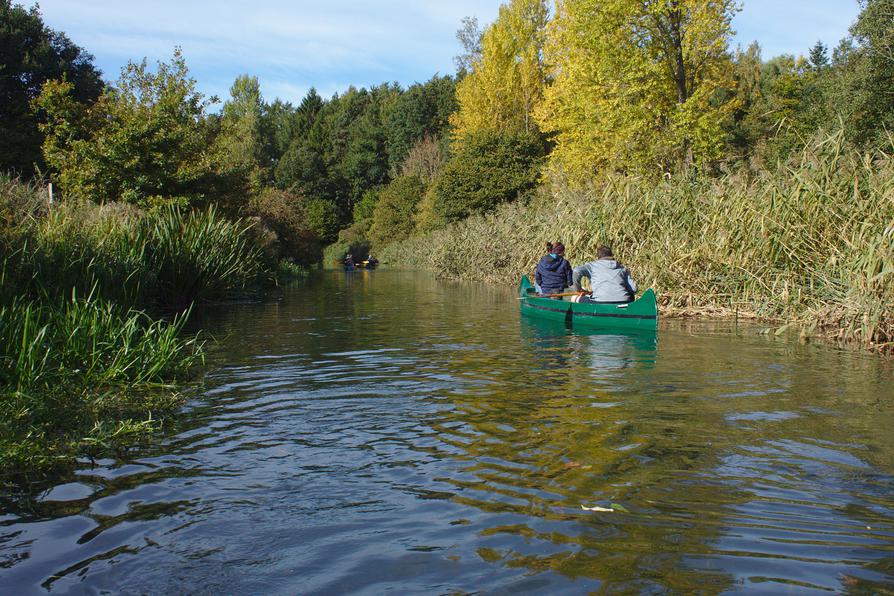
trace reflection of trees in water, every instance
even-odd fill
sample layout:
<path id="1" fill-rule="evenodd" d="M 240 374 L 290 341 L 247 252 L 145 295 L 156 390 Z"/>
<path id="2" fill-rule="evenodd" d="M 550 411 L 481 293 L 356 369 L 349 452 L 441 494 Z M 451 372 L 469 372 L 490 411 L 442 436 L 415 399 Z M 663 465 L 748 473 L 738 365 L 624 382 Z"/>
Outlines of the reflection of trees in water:
<path id="1" fill-rule="evenodd" d="M 777 441 L 816 437 L 841 443 L 836 449 L 847 451 L 851 443 L 870 467 L 890 470 L 894 449 L 882 409 L 867 407 L 867 396 L 877 395 L 891 375 L 880 366 L 859 367 L 843 358 L 820 358 L 808 347 L 700 333 L 691 336 L 662 332 L 659 351 L 656 336 L 613 332 L 570 333 L 553 323 L 540 324 L 497 314 L 513 296 L 482 286 L 460 285 L 396 273 L 387 282 L 354 274 L 350 287 L 333 276 L 312 287 L 306 300 L 248 308 L 264 316 L 241 316 L 233 331 L 243 341 L 230 343 L 234 352 L 251 343 L 246 356 L 265 352 L 310 355 L 388 346 L 402 356 L 393 379 L 416 380 L 437 399 L 437 412 L 425 421 L 438 436 L 437 447 L 414 446 L 440 460 L 461 463 L 439 480 L 453 485 L 453 501 L 482 511 L 478 556 L 495 564 L 604 582 L 606 587 L 630 592 L 674 590 L 718 592 L 730 587 L 740 561 L 764 562 L 760 553 L 729 553 L 739 532 L 761 541 L 766 521 L 746 514 L 757 502 L 785 508 L 775 490 L 791 487 L 792 478 L 847 494 L 854 471 L 800 468 L 798 456 L 767 448 Z M 885 518 L 861 502 L 839 515 L 875 527 Z M 580 504 L 606 506 L 621 504 L 631 512 L 591 513 L 580 510 Z M 877 505 L 891 507 L 890 480 L 881 480 L 890 490 L 876 497 Z M 846 417 L 818 413 L 817 408 L 848 412 Z M 782 548 L 777 556 L 785 564 L 794 551 Z M 833 483 L 826 485 L 816 479 L 823 472 Z M 783 513 L 775 524 L 788 523 Z M 777 481 L 772 474 L 787 469 Z"/>
<path id="2" fill-rule="evenodd" d="M 652 390 L 657 357 L 656 335 L 616 332 L 568 333 L 559 326 L 522 321 L 520 355 L 504 357 L 511 370 L 499 384 L 479 393 L 452 395 L 453 411 L 434 429 L 439 432 L 445 454 L 469 462 L 460 473 L 446 480 L 458 488 L 453 500 L 492 514 L 494 524 L 480 533 L 483 545 L 477 554 L 485 560 L 536 571 L 550 570 L 572 577 L 594 579 L 622 589 L 638 591 L 655 588 L 720 590 L 729 585 L 730 576 L 687 570 L 680 560 L 686 554 L 701 553 L 718 532 L 718 526 L 692 523 L 693 517 L 737 499 L 731 490 L 699 483 L 688 486 L 683 477 L 714 464 L 713 452 L 694 437 L 686 436 L 692 411 L 668 409 L 662 417 L 649 415 L 655 406 Z M 631 512 L 593 513 L 581 511 L 581 504 L 607 506 L 621 504 Z M 687 505 L 668 511 L 666 502 L 700 502 L 702 513 L 686 512 Z M 717 418 L 704 423 L 718 425 Z"/>
<path id="3" fill-rule="evenodd" d="M 852 465 L 835 462 L 841 454 L 807 455 L 774 448 L 776 442 L 815 437 L 837 442 L 832 450 L 847 454 L 852 447 L 875 468 L 893 454 L 881 424 L 863 411 L 844 421 L 810 412 L 822 403 L 864 402 L 881 384 L 852 375 L 836 387 L 849 366 L 840 362 L 818 377 L 816 356 L 797 347 L 790 353 L 773 353 L 756 346 L 733 345 L 725 340 L 688 338 L 668 346 L 663 340 L 661 354 L 672 353 L 660 360 L 655 339 L 616 333 L 568 334 L 563 329 L 523 323 L 519 358 L 504 357 L 510 370 L 498 385 L 450 396 L 454 407 L 435 428 L 444 444 L 441 455 L 468 462 L 461 472 L 445 480 L 456 486 L 455 501 L 491 514 L 481 532 L 480 558 L 493 563 L 596 580 L 621 591 L 677 590 L 717 592 L 731 587 L 735 577 L 757 577 L 755 569 L 777 564 L 775 586 L 786 585 L 812 564 L 799 559 L 799 544 L 835 545 L 837 527 L 860 524 L 891 528 L 890 515 L 869 513 L 867 501 L 892 506 L 890 494 L 854 483 Z M 785 496 L 791 488 L 817 500 L 808 508 L 818 516 L 806 530 L 797 522 L 799 504 Z M 863 504 L 843 513 L 824 501 L 823 493 L 841 495 Z M 607 506 L 620 504 L 630 512 L 592 513 L 580 510 L 580 504 Z M 881 456 L 849 442 L 856 437 L 883 447 Z M 832 555 L 848 559 L 858 547 L 850 545 Z M 836 587 L 836 572 L 829 581 L 812 587 Z M 776 547 L 766 550 L 776 534 L 785 536 Z M 879 565 L 871 562 L 854 566 L 867 571 Z M 831 475 L 827 485 L 817 472 Z M 890 477 L 879 484 L 892 488 Z M 772 470 L 786 470 L 776 479 Z"/>

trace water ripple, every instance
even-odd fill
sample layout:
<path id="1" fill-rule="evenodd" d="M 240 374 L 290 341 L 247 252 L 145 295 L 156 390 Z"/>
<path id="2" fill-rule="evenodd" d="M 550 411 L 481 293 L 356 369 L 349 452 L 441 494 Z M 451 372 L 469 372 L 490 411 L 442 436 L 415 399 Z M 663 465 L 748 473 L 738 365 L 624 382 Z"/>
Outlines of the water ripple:
<path id="1" fill-rule="evenodd" d="M 196 322 L 226 340 L 210 357 L 210 372 L 174 427 L 156 442 L 117 459 L 89 462 L 34 501 L 8 504 L 0 519 L 0 578 L 13 593 L 45 592 L 206 593 L 406 593 L 493 592 L 578 593 L 601 590 L 624 593 L 890 591 L 894 588 L 894 443 L 889 432 L 894 413 L 889 369 L 875 358 L 811 346 L 791 345 L 733 326 L 668 325 L 656 336 L 612 333 L 577 333 L 521 320 L 510 292 L 469 285 L 442 283 L 411 272 L 358 272 L 357 276 L 325 275 L 285 293 L 280 303 L 229 306 Z"/>

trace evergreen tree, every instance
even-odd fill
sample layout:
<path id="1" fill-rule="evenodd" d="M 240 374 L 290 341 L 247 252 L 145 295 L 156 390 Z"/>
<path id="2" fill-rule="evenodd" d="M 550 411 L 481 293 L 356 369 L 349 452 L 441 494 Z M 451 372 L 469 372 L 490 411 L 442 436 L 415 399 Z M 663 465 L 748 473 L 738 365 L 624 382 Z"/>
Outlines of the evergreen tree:
<path id="1" fill-rule="evenodd" d="M 536 186 L 545 153 L 545 146 L 539 134 L 520 130 L 499 132 L 485 130 L 468 137 L 454 157 L 443 167 L 433 183 L 433 209 L 439 220 L 449 223 L 463 219 L 472 214 L 492 211 L 499 204 L 512 201 Z"/>
<path id="2" fill-rule="evenodd" d="M 826 68 L 829 64 L 828 49 L 820 39 L 811 49 L 809 53 L 809 60 L 812 67 L 818 71 Z"/>
<path id="3" fill-rule="evenodd" d="M 425 137 L 443 137 L 448 130 L 450 117 L 456 110 L 456 83 L 452 76 L 435 76 L 425 83 L 412 85 L 398 97 L 384 115 L 386 145 L 391 173 L 397 172 L 413 146 Z"/>

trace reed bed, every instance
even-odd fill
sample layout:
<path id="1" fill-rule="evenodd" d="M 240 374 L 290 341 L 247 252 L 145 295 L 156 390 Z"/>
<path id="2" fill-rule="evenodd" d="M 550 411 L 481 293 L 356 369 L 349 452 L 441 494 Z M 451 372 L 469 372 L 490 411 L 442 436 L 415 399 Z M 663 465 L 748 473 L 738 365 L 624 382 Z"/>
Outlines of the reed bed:
<path id="1" fill-rule="evenodd" d="M 6 258 L 9 279 L 18 281 L 17 294 L 64 296 L 75 290 L 81 294 L 92 292 L 123 305 L 182 309 L 192 303 L 224 300 L 271 281 L 273 273 L 249 234 L 250 224 L 240 220 L 231 221 L 221 216 L 213 207 L 202 211 L 183 212 L 172 207 L 147 214 L 125 205 L 71 204 L 52 209 L 48 215 L 35 223 L 19 244 Z"/>
<path id="2" fill-rule="evenodd" d="M 0 435 L 0 482 L 14 480 L 20 483 L 71 463 L 76 455 L 129 445 L 158 426 L 181 403 L 176 387 L 201 358 L 202 348 L 196 337 L 182 334 L 183 325 L 193 303 L 224 300 L 248 292 L 273 280 L 274 273 L 252 238 L 248 222 L 227 220 L 213 208 L 194 212 L 165 207 L 148 213 L 128 205 L 76 203 L 47 205 L 45 189 L 0 177 Z"/>
<path id="3" fill-rule="evenodd" d="M 0 309 L 0 480 L 57 467 L 89 447 L 119 445 L 126 439 L 150 431 L 156 422 L 178 405 L 180 400 L 173 383 L 184 379 L 203 354 L 202 344 L 194 337 L 183 337 L 181 333 L 187 314 L 178 315 L 169 321 L 154 320 L 143 312 L 123 309 L 93 296 L 73 297 L 67 300 L 41 303 L 16 299 Z"/>
<path id="4" fill-rule="evenodd" d="M 476 216 L 444 229 L 386 247 L 382 260 L 401 266 L 431 269 L 446 277 L 515 285 L 522 273 L 531 274 L 547 240 L 560 240 L 567 246 L 569 260 L 576 264 L 593 258 L 598 244 L 609 244 L 643 287 L 655 287 L 665 313 L 686 312 L 717 314 L 748 313 L 764 319 L 800 324 L 803 335 L 817 334 L 862 343 L 871 349 L 891 350 L 894 342 L 894 164 L 891 147 L 862 155 L 846 148 L 842 133 L 816 138 L 795 158 L 771 171 L 734 173 L 719 177 L 688 175 L 651 180 L 630 176 L 615 176 L 582 191 L 560 184 L 545 186 L 532 201 L 509 204 L 488 215 Z"/>

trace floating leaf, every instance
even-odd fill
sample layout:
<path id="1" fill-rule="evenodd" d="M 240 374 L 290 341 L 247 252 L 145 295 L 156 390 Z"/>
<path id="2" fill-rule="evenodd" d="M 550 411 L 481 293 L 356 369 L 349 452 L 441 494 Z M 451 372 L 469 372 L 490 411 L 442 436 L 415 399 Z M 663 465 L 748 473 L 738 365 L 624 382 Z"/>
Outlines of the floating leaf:
<path id="1" fill-rule="evenodd" d="M 615 510 L 611 508 L 605 508 L 598 506 L 588 507 L 584 505 L 581 505 L 581 508 L 586 511 L 601 512 L 612 512 Z"/>

